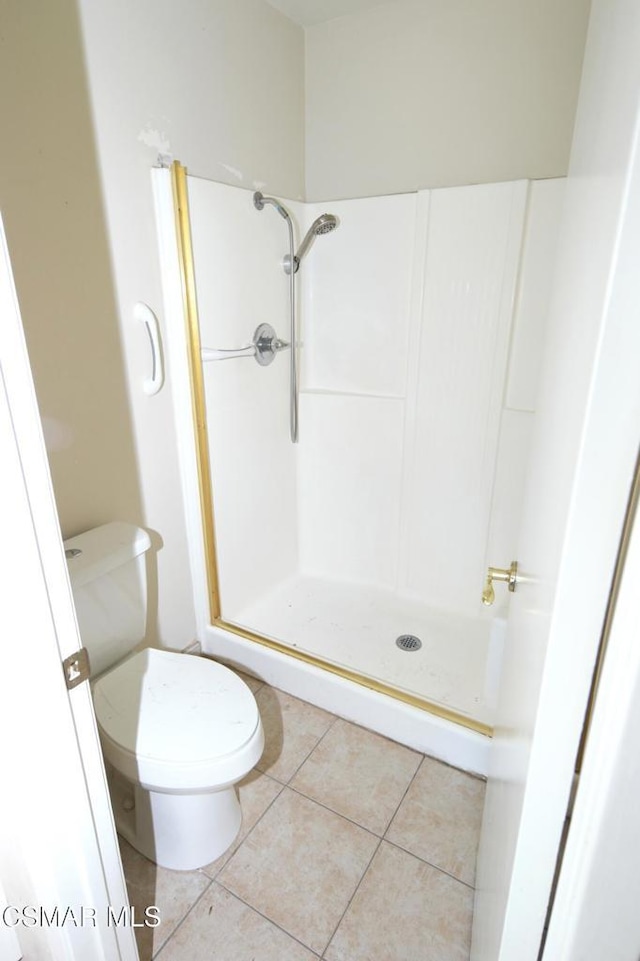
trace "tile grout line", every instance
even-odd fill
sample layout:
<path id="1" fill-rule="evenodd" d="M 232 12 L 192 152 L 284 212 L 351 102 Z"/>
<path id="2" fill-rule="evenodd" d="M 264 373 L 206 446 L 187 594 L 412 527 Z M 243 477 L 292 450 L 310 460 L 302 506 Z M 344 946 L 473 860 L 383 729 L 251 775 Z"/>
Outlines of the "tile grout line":
<path id="1" fill-rule="evenodd" d="M 461 879 L 440 866 L 417 854 L 409 848 L 389 839 L 387 833 L 395 816 L 402 802 L 398 805 L 383 834 L 379 834 L 359 822 L 332 808 L 316 798 L 310 796 L 290 785 L 284 785 L 282 789 L 287 788 L 305 799 L 344 820 L 378 839 L 378 843 L 384 842 L 416 859 L 470 889 L 475 891 L 475 886 Z M 409 789 L 409 784 L 402 799 L 403 801 Z M 415 775 L 410 783 L 414 781 Z"/>
<path id="2" fill-rule="evenodd" d="M 313 950 L 272 919 L 262 913 L 253 905 L 245 900 L 236 892 L 227 886 L 219 876 L 243 845 L 267 811 L 283 793 L 287 789 L 332 814 L 343 819 L 376 839 L 377 843 L 357 885 L 327 942 L 323 949 L 323 952 L 327 950 L 331 941 L 366 873 L 383 839 L 380 835 L 337 812 L 313 798 L 311 798 L 287 784 L 282 784 L 280 792 L 271 802 L 259 820 L 253 827 L 231 857 L 220 870 L 212 883 L 217 883 L 249 908 L 254 911 L 302 945 L 308 950 L 315 954 Z M 321 959 L 321 954 L 315 956 Z"/>
<path id="3" fill-rule="evenodd" d="M 337 923 L 322 951 L 322 955 L 315 955 L 320 959 L 329 946 L 367 872 L 384 838 L 384 834 L 380 835 L 365 826 L 338 812 L 314 798 L 310 797 L 291 785 L 291 782 L 303 765 L 322 742 L 339 719 L 337 714 L 327 729 L 307 754 L 290 778 L 288 782 L 281 782 L 275 777 L 271 778 L 281 785 L 281 790 L 274 798 L 231 857 L 221 868 L 213 880 L 248 907 L 313 953 L 312 949 L 296 938 L 270 918 L 263 914 L 225 885 L 223 880 L 219 876 L 248 839 L 267 812 L 287 788 L 292 792 L 353 825 L 376 839 L 377 843 L 367 864 L 363 870 L 362 874 Z M 422 763 L 423 754 L 421 760 L 402 797 L 401 804 L 407 791 Z M 389 822 L 390 824 L 397 811 L 397 807 Z M 272 777 L 265 772 L 260 771 L 264 776 Z"/>
<path id="4" fill-rule="evenodd" d="M 425 755 L 421 752 L 416 752 L 420 755 L 420 760 L 399 802 L 389 820 L 385 829 L 381 836 L 377 835 L 373 832 L 368 832 L 379 838 L 378 842 L 367 865 L 364 870 L 361 877 L 348 902 L 329 940 L 322 953 L 322 958 L 324 958 L 357 893 L 361 887 L 382 844 L 386 839 L 386 834 L 417 775 L 425 759 Z M 357 825 L 364 830 L 368 830 L 361 825 Z M 358 822 L 351 822 L 355 824 Z"/>
<path id="5" fill-rule="evenodd" d="M 316 798 L 306 794 L 298 788 L 294 787 L 289 784 L 284 786 L 294 793 L 327 811 L 343 819 L 354 826 L 366 832 L 379 840 L 384 840 L 384 833 L 380 834 L 343 813 L 338 811 Z"/>
<path id="6" fill-rule="evenodd" d="M 406 847 L 396 841 L 393 841 L 388 837 L 389 831 L 397 814 L 413 783 L 417 777 L 423 764 L 426 759 L 437 761 L 440 764 L 444 764 L 452 770 L 457 771 L 461 769 L 432 757 L 428 754 L 423 754 L 422 759 L 406 790 L 402 796 L 402 800 L 394 812 L 393 816 L 389 822 L 382 837 L 382 840 L 417 859 L 423 863 L 444 874 L 475 892 L 475 884 L 471 884 L 459 878 L 425 858 Z M 476 777 L 477 780 L 483 780 L 475 775 L 468 775 L 471 777 Z M 466 770 L 462 774 L 469 774 Z M 478 854 L 476 847 L 476 861 Z"/>
<path id="7" fill-rule="evenodd" d="M 420 770 L 424 763 L 425 755 L 421 753 L 420 760 L 413 775 L 410 780 L 400 800 L 388 822 L 382 836 L 384 840 L 391 825 L 404 801 Z"/>
<path id="8" fill-rule="evenodd" d="M 329 727 L 321 736 L 314 746 L 311 748 L 298 765 L 287 781 L 283 781 L 266 771 L 256 767 L 256 770 L 260 770 L 260 773 L 270 777 L 279 783 L 284 787 L 288 787 L 301 768 L 311 756 L 319 745 L 329 732 L 338 719 L 336 716 Z"/>
<path id="9" fill-rule="evenodd" d="M 409 855 L 424 864 L 425 864 L 466 887 L 475 892 L 475 886 L 457 877 L 443 868 L 397 843 L 388 839 L 387 837 L 383 837 L 381 840 L 400 851 Z"/>
<path id="10" fill-rule="evenodd" d="M 333 719 L 325 731 L 321 736 L 316 743 L 305 756 L 287 782 L 285 786 L 289 786 L 302 767 L 316 750 L 335 725 L 339 719 L 337 715 L 333 715 Z"/>
<path id="11" fill-rule="evenodd" d="M 367 865 L 332 934 L 322 953 L 322 959 L 325 959 L 326 953 L 330 946 L 351 905 L 364 881 L 379 850 L 382 844 L 385 843 L 425 864 L 475 893 L 475 887 L 465 882 L 421 857 L 382 836 L 378 838 L 378 843 Z"/>
<path id="12" fill-rule="evenodd" d="M 208 879 L 209 883 L 205 887 L 201 893 L 187 910 L 172 932 L 162 944 L 158 951 L 152 954 L 152 961 L 155 961 L 166 947 L 174 936 L 182 926 L 195 907 L 202 899 L 213 883 L 214 883 L 212 879 Z"/>
<path id="13" fill-rule="evenodd" d="M 274 778 L 269 778 L 281 787 L 280 789 L 272 799 L 242 840 L 226 861 L 216 872 L 211 881 L 217 881 L 221 872 L 225 869 L 248 840 L 267 813 L 280 796 L 287 785 L 283 784 Z M 271 777 L 261 772 L 262 777 Z"/>
<path id="14" fill-rule="evenodd" d="M 417 775 L 425 759 L 424 753 L 415 750 L 392 740 L 353 722 L 335 715 L 333 722 L 298 767 L 285 786 L 296 793 L 318 804 L 327 810 L 339 816 L 379 838 L 384 839 L 389 828 Z M 351 725 L 359 729 L 376 735 L 391 744 L 411 751 L 420 758 L 417 767 L 383 831 L 380 835 L 375 831 L 314 797 L 306 793 L 291 783 L 304 765 L 330 732 L 338 721 Z"/>
<path id="15" fill-rule="evenodd" d="M 459 878 L 425 858 L 417 854 L 409 848 L 389 839 L 388 833 L 398 812 L 426 759 L 439 761 L 428 755 L 422 755 L 422 759 L 407 788 L 400 802 L 388 824 L 382 837 L 387 843 L 412 856 L 424 863 L 457 881 L 475 892 L 475 884 L 470 884 Z M 460 770 L 450 765 L 445 765 L 454 770 Z M 477 859 L 477 848 L 476 850 L 476 861 Z M 469 772 L 462 772 L 466 774 Z"/>
<path id="16" fill-rule="evenodd" d="M 320 961 L 322 955 L 320 955 L 297 937 L 292 934 L 275 921 L 264 914 L 253 905 L 246 901 L 235 892 L 226 886 L 223 882 L 216 879 L 213 883 L 217 884 L 232 897 L 236 899 L 251 911 L 261 917 L 269 924 L 276 928 L 286 936 L 300 945 Z"/>
<path id="17" fill-rule="evenodd" d="M 284 789 L 289 787 L 290 782 L 295 776 L 300 768 L 306 761 L 329 732 L 338 719 L 337 715 L 332 715 L 333 719 L 326 730 L 304 758 L 286 783 L 284 782 L 257 767 L 255 768 L 260 775 L 268 778 L 280 786 L 280 790 L 272 799 L 235 850 L 210 880 L 218 880 L 218 877 L 231 861 L 249 838 L 275 802 L 281 795 Z"/>
<path id="18" fill-rule="evenodd" d="M 363 882 L 380 847 L 384 839 L 378 836 L 378 842 L 366 866 L 363 871 L 361 876 L 339 919 L 322 952 L 323 959 L 332 942 L 354 899 Z"/>

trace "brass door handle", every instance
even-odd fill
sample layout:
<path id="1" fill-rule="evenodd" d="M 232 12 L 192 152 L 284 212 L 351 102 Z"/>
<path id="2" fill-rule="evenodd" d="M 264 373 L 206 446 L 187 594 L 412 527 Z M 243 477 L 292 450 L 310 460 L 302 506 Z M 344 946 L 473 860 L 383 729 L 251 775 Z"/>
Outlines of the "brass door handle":
<path id="1" fill-rule="evenodd" d="M 489 606 L 493 604 L 495 599 L 494 581 L 506 582 L 510 592 L 514 592 L 516 588 L 518 567 L 517 561 L 513 561 L 508 569 L 503 569 L 489 566 L 487 574 L 487 579 L 482 594 L 482 601 L 484 605 Z"/>

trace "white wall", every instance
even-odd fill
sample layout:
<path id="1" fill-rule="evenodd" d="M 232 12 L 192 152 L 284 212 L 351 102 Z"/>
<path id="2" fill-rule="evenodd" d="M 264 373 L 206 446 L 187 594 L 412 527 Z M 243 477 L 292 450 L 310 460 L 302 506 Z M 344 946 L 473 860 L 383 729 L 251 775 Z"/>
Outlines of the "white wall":
<path id="1" fill-rule="evenodd" d="M 562 176 L 566 175 L 590 1 L 584 0 L 481 0 L 477 2 L 441 0 L 400 0 L 309 27 L 306 31 L 306 159 L 308 200 L 332 199 L 404 192 L 430 187 Z"/>
<path id="2" fill-rule="evenodd" d="M 150 367 L 148 340 L 143 327 L 131 319 L 132 306 L 140 299 L 151 305 L 163 321 L 155 223 L 149 170 L 160 153 L 180 159 L 192 173 L 250 187 L 260 183 L 267 190 L 296 197 L 303 193 L 303 31 L 261 0 L 191 0 L 187 3 L 116 0 L 109 3 L 78 0 L 83 30 L 88 75 L 121 334 L 126 360 L 134 438 L 138 459 L 144 521 L 162 539 L 158 557 L 158 637 L 164 645 L 181 647 L 194 636 L 195 620 L 184 519 L 182 510 L 169 364 L 166 387 L 156 397 L 144 397 L 140 386 Z"/>

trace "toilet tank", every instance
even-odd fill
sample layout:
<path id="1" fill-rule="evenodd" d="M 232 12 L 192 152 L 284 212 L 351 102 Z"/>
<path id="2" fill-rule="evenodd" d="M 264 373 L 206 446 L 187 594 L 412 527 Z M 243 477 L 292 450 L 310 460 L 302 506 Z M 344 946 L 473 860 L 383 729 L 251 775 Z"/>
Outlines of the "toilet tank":
<path id="1" fill-rule="evenodd" d="M 96 676 L 115 664 L 133 650 L 145 637 L 147 605 L 147 587 L 145 554 L 150 546 L 150 537 L 144 530 L 125 522 L 111 522 L 64 541 L 64 546 L 82 641 L 89 653 L 91 676 Z"/>

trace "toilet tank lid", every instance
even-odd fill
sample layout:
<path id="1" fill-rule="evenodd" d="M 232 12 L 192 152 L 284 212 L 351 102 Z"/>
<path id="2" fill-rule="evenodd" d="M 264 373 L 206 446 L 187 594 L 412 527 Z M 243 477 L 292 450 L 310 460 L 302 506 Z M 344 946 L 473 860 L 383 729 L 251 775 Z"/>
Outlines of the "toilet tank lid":
<path id="1" fill-rule="evenodd" d="M 148 550 L 151 545 L 150 537 L 146 531 L 129 523 L 117 521 L 108 523 L 63 541 L 64 545 L 72 588 L 77 588 L 96 579 Z M 80 551 L 76 555 L 72 551 Z"/>

